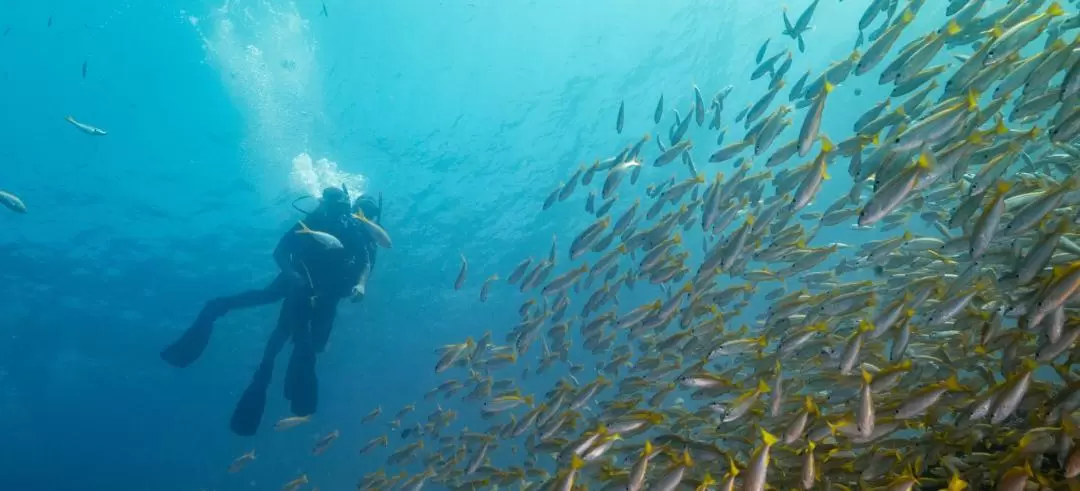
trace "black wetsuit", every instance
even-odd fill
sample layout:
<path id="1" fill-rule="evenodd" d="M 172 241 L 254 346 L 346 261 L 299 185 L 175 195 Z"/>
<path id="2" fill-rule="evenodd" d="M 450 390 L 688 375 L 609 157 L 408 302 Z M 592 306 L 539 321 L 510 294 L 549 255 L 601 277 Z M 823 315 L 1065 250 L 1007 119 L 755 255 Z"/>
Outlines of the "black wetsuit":
<path id="1" fill-rule="evenodd" d="M 319 245 L 310 237 L 295 232 L 300 229 L 298 225 L 281 237 L 273 257 L 282 270 L 268 286 L 210 300 L 206 303 L 193 324 L 181 337 L 160 353 L 163 359 L 176 367 L 186 367 L 198 359 L 207 346 L 215 320 L 233 310 L 271 304 L 285 299 L 293 289 L 308 290 L 314 288 L 317 294 L 340 298 L 350 295 L 353 285 L 365 285 L 374 263 L 376 246 L 359 223 L 349 217 L 345 225 L 321 222 L 333 222 L 313 214 L 308 217 L 308 226 L 321 232 L 325 228 L 340 229 L 329 232 L 333 235 L 342 234 L 343 250 L 329 251 L 316 249 Z M 318 348 L 324 347 L 329 335 L 328 327 L 332 327 L 334 311 L 323 311 L 336 306 L 336 302 L 323 302 L 318 323 L 321 343 Z M 309 262 L 312 271 L 306 271 L 302 265 Z M 306 274 L 311 273 L 310 283 Z"/>
<path id="2" fill-rule="evenodd" d="M 285 233 L 274 252 L 274 259 L 283 270 L 267 287 L 213 299 L 207 302 L 195 322 L 180 338 L 160 353 L 163 359 L 174 366 L 184 367 L 198 359 L 208 343 L 216 319 L 232 310 L 269 304 L 284 299 L 276 326 L 265 348 L 262 362 L 247 390 L 234 411 L 231 429 L 242 435 L 254 434 L 260 422 L 275 358 L 289 339 L 293 339 L 294 347 L 286 377 L 285 395 L 292 403 L 292 411 L 298 415 L 314 414 L 317 403 L 317 384 L 314 372 L 315 354 L 324 350 L 332 330 L 338 304 L 342 298 L 351 297 L 353 286 L 365 286 L 374 262 L 376 245 L 360 222 L 346 215 L 338 218 L 313 213 L 304 220 L 309 229 L 332 234 L 342 242 L 342 249 L 328 249 L 308 234 L 299 233 L 299 224 Z"/>
<path id="3" fill-rule="evenodd" d="M 329 233 L 339 239 L 344 247 L 337 249 L 327 249 L 307 234 L 297 233 L 301 227 L 296 227 L 282 238 L 283 247 L 290 252 L 291 269 L 300 274 L 303 281 L 298 294 L 309 293 L 304 299 L 309 302 L 299 302 L 309 306 L 307 320 L 316 351 L 323 351 L 332 329 L 338 302 L 342 299 L 350 297 L 354 286 L 365 284 L 374 261 L 375 244 L 362 224 L 354 218 L 347 216 L 340 220 L 329 220 L 325 223 L 306 224 L 312 229 Z M 301 318 L 297 325 L 303 324 L 305 319 Z M 295 336 L 303 333 L 294 331 Z"/>
<path id="4" fill-rule="evenodd" d="M 316 353 L 323 351 L 330 337 L 340 300 L 351 296 L 353 287 L 366 279 L 370 269 L 374 247 L 372 240 L 359 222 L 347 216 L 340 220 L 331 220 L 307 225 L 313 229 L 329 233 L 339 239 L 344 247 L 337 249 L 327 249 L 311 237 L 299 232 L 299 226 L 285 235 L 282 240 L 290 254 L 291 267 L 302 275 L 308 285 L 295 288 L 285 298 L 279 316 L 278 329 L 292 334 L 293 348 L 285 383 L 285 397 L 291 401 L 292 412 L 299 416 L 314 414 L 317 404 L 317 382 L 314 370 Z M 273 362 L 272 358 L 263 362 L 268 368 Z M 274 355 L 269 346 L 266 355 Z"/>
<path id="5" fill-rule="evenodd" d="M 328 250 L 311 237 L 298 233 L 299 227 L 285 234 L 278 248 L 289 253 L 289 266 L 299 273 L 306 284 L 288 288 L 279 315 L 277 325 L 268 342 L 263 359 L 250 384 L 235 408 L 231 422 L 232 431 L 241 435 L 251 435 L 255 433 L 262 419 L 267 387 L 270 383 L 274 360 L 289 338 L 293 339 L 293 347 L 285 378 L 285 397 L 291 402 L 291 410 L 296 416 L 312 415 L 317 409 L 318 387 L 315 371 L 316 353 L 323 351 L 331 334 L 339 301 L 351 295 L 353 286 L 365 284 L 374 262 L 375 245 L 360 223 L 351 219 L 327 223 L 306 223 L 312 229 L 329 233 L 339 239 L 344 247 L 340 249 Z"/>

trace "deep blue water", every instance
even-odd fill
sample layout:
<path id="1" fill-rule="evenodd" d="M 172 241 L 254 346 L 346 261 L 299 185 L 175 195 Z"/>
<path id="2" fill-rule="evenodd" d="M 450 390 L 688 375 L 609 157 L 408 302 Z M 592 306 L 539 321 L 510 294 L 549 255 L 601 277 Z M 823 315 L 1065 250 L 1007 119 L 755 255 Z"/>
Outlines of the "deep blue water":
<path id="1" fill-rule="evenodd" d="M 645 132 L 665 132 L 670 119 L 655 127 L 651 114 L 660 93 L 685 115 L 696 83 L 707 97 L 733 83 L 727 119 L 764 92 L 768 80 L 749 82 L 755 51 L 770 36 L 774 50 L 795 45 L 781 36 L 780 3 L 707 0 L 645 1 L 327 1 L 328 17 L 320 16 L 318 1 L 105 2 L 6 2 L 0 9 L 0 188 L 19 194 L 31 212 L 0 216 L 0 490 L 113 490 L 274 489 L 304 471 L 320 489 L 351 489 L 360 475 L 382 466 L 386 450 L 358 456 L 361 444 L 385 432 L 385 420 L 361 428 L 358 419 L 379 404 L 388 414 L 415 400 L 425 418 L 432 406 L 421 395 L 436 384 L 433 348 L 492 330 L 497 342 L 516 323 L 523 294 L 499 287 L 481 308 L 476 293 L 481 281 L 495 272 L 505 277 L 523 256 L 545 256 L 555 233 L 562 251 L 591 218 L 581 212 L 584 194 L 541 214 L 540 202 L 580 164 L 612 155 Z M 157 352 L 190 323 L 206 298 L 264 285 L 276 274 L 270 254 L 280 234 L 300 216 L 288 205 L 292 198 L 344 180 L 386 197 L 385 223 L 396 247 L 381 254 L 363 305 L 343 305 L 329 350 L 319 361 L 322 401 L 313 423 L 289 432 L 271 432 L 273 421 L 288 414 L 275 382 L 261 433 L 242 439 L 228 432 L 228 415 L 255 368 L 276 316 L 276 306 L 235 313 L 221 321 L 206 356 L 185 371 L 161 363 Z M 822 0 L 806 54 L 797 54 L 788 79 L 848 56 L 864 2 Z M 823 130 L 847 136 L 852 120 L 886 93 L 869 80 L 851 81 L 864 92 L 838 91 Z M 705 164 L 714 134 L 694 127 L 695 159 L 710 177 L 718 169 Z M 317 458 L 309 452 L 314 439 L 335 429 L 343 434 L 332 450 Z M 260 457 L 239 475 L 225 473 L 231 460 L 255 447 Z M 62 119 L 68 115 L 110 131 L 104 138 L 81 134 Z M 460 250 L 470 259 L 469 288 L 453 291 Z M 298 155 L 337 163 L 313 180 Z M 620 137 L 612 128 L 620 100 L 627 101 L 627 128 Z M 936 26 L 943 6 L 928 5 L 919 20 Z M 831 180 L 825 192 L 846 192 L 851 181 Z M 530 378 L 521 385 L 541 392 L 549 387 Z M 658 296 L 656 288 L 636 291 L 642 301 Z M 797 13 L 810 1 L 791 0 L 787 4 Z M 481 423 L 463 406 L 463 423 Z M 666 171 L 645 176 L 646 182 L 667 179 Z"/>

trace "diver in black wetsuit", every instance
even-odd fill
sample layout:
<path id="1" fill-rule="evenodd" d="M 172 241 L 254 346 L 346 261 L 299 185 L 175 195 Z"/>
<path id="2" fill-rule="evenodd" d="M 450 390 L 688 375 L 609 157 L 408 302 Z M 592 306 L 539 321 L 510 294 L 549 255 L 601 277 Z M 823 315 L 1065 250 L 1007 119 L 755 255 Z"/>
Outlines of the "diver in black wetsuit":
<path id="1" fill-rule="evenodd" d="M 366 284 L 375 260 L 376 245 L 359 221 L 351 217 L 339 226 L 324 230 L 340 239 L 344 247 L 339 250 L 329 251 L 314 249 L 311 254 L 297 254 L 304 262 L 302 268 L 311 273 L 310 289 L 300 289 L 284 298 L 278 320 L 278 324 L 265 349 L 263 360 L 234 410 L 230 425 L 234 433 L 247 436 L 255 433 L 261 421 L 275 358 L 291 335 L 293 347 L 286 373 L 284 386 L 285 398 L 290 401 L 292 413 L 298 416 L 311 415 L 317 410 L 318 386 L 315 371 L 316 354 L 324 350 L 332 330 L 338 304 L 342 298 L 351 297 L 354 302 L 360 301 L 366 293 Z M 354 211 L 376 221 L 380 211 L 374 200 L 360 198 L 354 207 Z"/>
<path id="2" fill-rule="evenodd" d="M 220 317 L 233 310 L 270 304 L 284 299 L 293 288 L 309 287 L 306 273 L 293 262 L 292 248 L 296 243 L 294 229 L 281 239 L 272 256 L 282 272 L 267 287 L 213 299 L 206 303 L 195 321 L 181 337 L 161 352 L 161 357 L 171 365 L 181 368 L 186 367 L 198 359 L 206 348 L 213 330 L 213 323 Z M 323 222 L 347 219 L 348 209 L 347 198 L 343 190 L 336 188 L 325 188 L 320 206 L 309 214 L 305 223 L 316 230 Z M 380 204 L 368 196 L 361 196 L 353 207 L 355 211 L 361 211 L 370 219 L 377 222 L 381 211 Z M 355 263 L 363 269 L 357 275 L 359 281 L 352 286 L 358 287 L 354 293 L 360 300 L 365 293 L 367 276 L 373 261 Z"/>
<path id="3" fill-rule="evenodd" d="M 303 223 L 310 229 L 328 233 L 342 242 L 342 249 L 328 249 L 312 238 L 300 232 L 302 228 L 299 224 L 283 236 L 273 254 L 282 271 L 267 288 L 211 300 L 206 304 L 195 322 L 180 338 L 160 353 L 165 361 L 177 367 L 186 367 L 199 357 L 208 343 L 216 319 L 233 309 L 263 305 L 284 299 L 277 324 L 264 351 L 263 361 L 233 415 L 232 427 L 235 432 L 244 435 L 254 434 L 260 422 L 274 359 L 291 337 L 295 345 L 286 378 L 286 398 L 292 402 L 292 411 L 298 415 L 314 414 L 317 402 L 317 387 L 314 371 L 315 353 L 324 350 L 332 328 L 338 302 L 347 296 L 358 302 L 366 293 L 366 283 L 374 262 L 375 244 L 359 221 L 349 216 L 350 206 L 344 189 L 326 188 L 319 208 L 309 214 Z M 366 196 L 358 199 L 352 209 L 374 221 L 378 220 L 382 210 L 377 202 Z"/>

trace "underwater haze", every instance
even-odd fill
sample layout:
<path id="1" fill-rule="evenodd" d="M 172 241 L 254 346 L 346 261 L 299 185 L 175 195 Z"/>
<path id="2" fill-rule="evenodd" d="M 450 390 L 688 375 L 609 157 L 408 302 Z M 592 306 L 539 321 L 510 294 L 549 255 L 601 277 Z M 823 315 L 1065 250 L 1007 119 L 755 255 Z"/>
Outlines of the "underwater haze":
<path id="1" fill-rule="evenodd" d="M 28 213 L 0 215 L 0 490 L 275 490 L 303 473 L 322 490 L 352 489 L 362 475 L 384 468 L 387 455 L 406 443 L 386 424 L 401 407 L 415 402 L 422 417 L 436 406 L 423 395 L 442 381 L 434 372 L 438 348 L 491 332 L 497 344 L 520 322 L 519 308 L 527 297 L 500 279 L 482 304 L 477 289 L 492 274 L 505 279 L 523 258 L 546 258 L 554 236 L 561 252 L 597 217 L 582 212 L 585 192 L 542 212 L 547 196 L 580 167 L 614 155 L 646 134 L 665 135 L 672 108 L 690 118 L 695 85 L 708 97 L 733 84 L 726 108 L 727 145 L 744 132 L 731 118 L 765 92 L 766 80 L 749 81 L 759 46 L 771 38 L 770 54 L 793 51 L 788 85 L 808 70 L 816 74 L 852 53 L 866 0 L 820 0 L 802 53 L 783 31 L 782 12 L 800 13 L 815 0 L 544 0 L 373 0 L 229 0 L 166 2 L 48 0 L 0 5 L 0 189 L 19 194 Z M 274 422 L 292 415 L 281 395 L 281 361 L 258 435 L 242 438 L 229 431 L 229 415 L 255 370 L 279 313 L 276 305 L 234 312 L 218 321 L 212 343 L 199 361 L 182 371 L 163 362 L 158 353 L 190 325 L 207 299 L 267 285 L 279 271 L 271 256 L 280 237 L 315 204 L 308 196 L 343 185 L 351 192 L 383 197 L 381 224 L 393 236 L 393 248 L 381 251 L 362 303 L 343 302 L 326 352 L 318 357 L 319 410 L 309 423 L 285 432 L 274 431 Z M 854 76 L 833 94 L 820 132 L 846 139 L 856 118 L 890 93 L 890 88 Z M 695 156 L 704 176 L 735 172 L 730 163 L 708 164 L 716 133 L 692 124 Z M 853 186 L 840 164 L 818 194 L 818 212 Z M 941 26 L 948 2 L 929 0 L 914 21 L 921 33 Z M 857 245 L 890 235 L 853 231 L 844 224 L 817 237 Z M 619 299 L 623 311 L 660 295 L 660 288 L 647 284 Z M 540 398 L 555 378 L 516 376 L 517 387 Z M 337 429 L 341 436 L 323 455 L 311 455 L 314 442 Z M 259 456 L 240 473 L 228 473 L 229 463 L 254 448 Z M 673 172 L 649 166 L 643 170 L 643 183 L 663 182 Z M 461 408 L 459 426 L 481 429 L 490 423 Z M 616 210 L 646 196 L 640 188 L 623 188 Z M 361 455 L 356 449 L 386 433 L 392 445 Z M 742 312 L 748 319 L 771 306 L 758 295 Z M 462 255 L 468 258 L 467 288 L 454 289 Z M 90 136 L 65 120 L 66 115 L 109 133 Z M 520 460 L 507 446 L 489 454 L 493 463 Z M 662 123 L 653 123 L 653 109 L 662 93 L 667 103 Z M 385 411 L 377 423 L 360 423 L 377 406 Z M 619 104 L 625 103 L 625 129 L 615 132 Z M 917 37 L 906 32 L 897 47 Z"/>
<path id="2" fill-rule="evenodd" d="M 102 489 L 131 490 L 245 489 L 283 484 L 303 467 L 327 489 L 348 487 L 381 462 L 349 452 L 310 457 L 310 435 L 341 427 L 343 442 L 355 446 L 383 432 L 358 426 L 359 417 L 375 406 L 397 407 L 421 397 L 431 384 L 432 349 L 470 334 L 511 327 L 519 296 L 496 291 L 486 309 L 476 310 L 475 293 L 450 290 L 461 250 L 469 254 L 476 275 L 510 271 L 522 255 L 544 253 L 561 217 L 539 214 L 539 205 L 561 175 L 621 142 L 611 129 L 620 98 L 649 106 L 663 89 L 685 93 L 691 82 L 719 88 L 752 60 L 758 23 L 778 23 L 779 3 L 763 8 L 737 2 L 487 2 L 481 1 L 327 2 L 328 17 L 320 16 L 320 2 L 235 1 L 206 3 L 78 2 L 10 3 L 2 8 L 3 98 L 3 187 L 18 191 L 30 210 L 27 216 L 6 216 L 0 250 L 4 319 L 0 359 L 0 488 L 27 490 Z M 274 434 L 266 423 L 255 439 L 234 438 L 227 429 L 229 413 L 254 370 L 277 314 L 276 305 L 238 312 L 220 321 L 205 358 L 183 372 L 161 363 L 157 352 L 191 322 L 207 298 L 265 285 L 277 272 L 269 256 L 282 232 L 300 215 L 289 206 L 293 198 L 360 175 L 368 190 L 385 195 L 385 223 L 397 242 L 379 261 L 363 305 L 344 304 L 327 355 L 319 362 L 323 397 L 317 424 L 293 434 Z M 239 475 L 226 475 L 227 463 L 250 448 L 259 448 L 258 465 Z M 62 118 L 69 114 L 110 131 L 96 140 L 71 129 Z M 313 159 L 336 161 L 336 170 L 318 173 L 304 163 Z M 285 417 L 288 409 L 271 396 L 266 418 Z M 843 13 L 837 5 L 822 5 L 822 12 Z"/>

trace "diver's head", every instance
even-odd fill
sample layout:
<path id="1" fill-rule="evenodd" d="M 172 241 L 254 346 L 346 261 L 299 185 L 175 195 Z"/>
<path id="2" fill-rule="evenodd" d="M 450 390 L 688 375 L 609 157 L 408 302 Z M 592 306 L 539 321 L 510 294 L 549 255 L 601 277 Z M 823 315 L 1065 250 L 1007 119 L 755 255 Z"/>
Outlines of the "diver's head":
<path id="1" fill-rule="evenodd" d="M 329 216 L 340 216 L 348 214 L 350 208 L 348 196 L 343 189 L 336 187 L 328 187 L 323 190 L 320 207 L 323 213 Z"/>
<path id="2" fill-rule="evenodd" d="M 364 195 L 356 199 L 353 205 L 353 213 L 362 213 L 364 217 L 377 222 L 380 218 L 381 212 L 381 208 L 378 201 L 369 195 Z"/>

